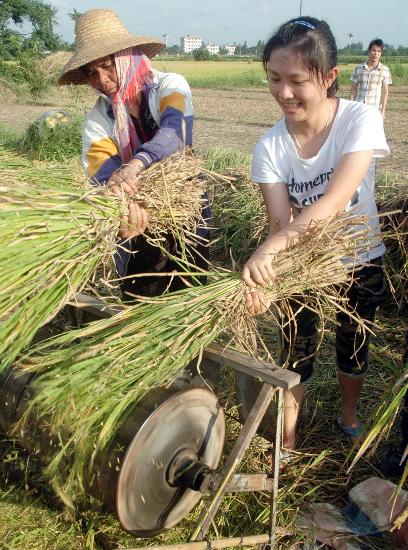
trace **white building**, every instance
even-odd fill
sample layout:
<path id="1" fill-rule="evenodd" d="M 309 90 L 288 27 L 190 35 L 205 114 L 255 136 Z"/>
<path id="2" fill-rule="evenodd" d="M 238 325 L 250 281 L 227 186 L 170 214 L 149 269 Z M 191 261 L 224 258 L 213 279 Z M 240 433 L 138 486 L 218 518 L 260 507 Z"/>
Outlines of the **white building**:
<path id="1" fill-rule="evenodd" d="M 192 35 L 188 35 L 181 37 L 181 47 L 183 52 L 185 53 L 189 53 L 197 49 L 201 48 L 203 43 L 201 38 L 190 36 Z"/>
<path id="2" fill-rule="evenodd" d="M 220 50 L 220 46 L 216 44 L 209 43 L 205 45 L 207 50 L 211 55 L 219 54 Z"/>
<path id="3" fill-rule="evenodd" d="M 236 47 L 237 46 L 233 46 L 225 45 L 225 49 L 227 50 L 227 55 L 231 56 L 235 55 Z"/>

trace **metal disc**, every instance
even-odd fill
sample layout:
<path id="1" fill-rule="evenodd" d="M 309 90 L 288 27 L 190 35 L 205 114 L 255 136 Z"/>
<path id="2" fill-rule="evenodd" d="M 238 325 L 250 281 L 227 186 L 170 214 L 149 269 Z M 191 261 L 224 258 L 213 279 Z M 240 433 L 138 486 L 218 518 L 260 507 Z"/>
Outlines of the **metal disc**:
<path id="1" fill-rule="evenodd" d="M 132 440 L 126 452 L 116 486 L 116 513 L 124 529 L 139 537 L 153 536 L 175 525 L 186 515 L 202 497 L 201 493 L 188 489 L 174 487 L 169 484 L 169 471 L 176 458 L 183 451 L 208 465 L 212 469 L 216 468 L 221 457 L 225 434 L 225 424 L 223 411 L 215 395 L 207 389 L 195 388 L 175 393 L 150 414 Z"/>

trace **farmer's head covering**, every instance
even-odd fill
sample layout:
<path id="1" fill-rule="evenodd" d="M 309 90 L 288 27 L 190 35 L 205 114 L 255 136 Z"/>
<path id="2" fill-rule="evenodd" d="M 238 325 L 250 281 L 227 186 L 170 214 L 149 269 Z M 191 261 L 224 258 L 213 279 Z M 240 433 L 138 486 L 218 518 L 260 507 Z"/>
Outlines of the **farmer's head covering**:
<path id="1" fill-rule="evenodd" d="M 79 17 L 75 26 L 75 49 L 73 55 L 64 67 L 58 81 L 59 85 L 76 84 L 88 84 L 87 78 L 81 68 L 88 63 L 123 50 L 137 46 L 143 54 L 150 58 L 154 57 L 166 45 L 154 38 L 143 36 L 137 36 L 130 34 L 123 24 L 111 10 L 105 9 L 93 9 L 86 12 Z"/>
<path id="2" fill-rule="evenodd" d="M 139 143 L 139 138 L 136 131 L 130 112 L 132 108 L 138 110 L 139 106 L 138 97 L 143 88 L 152 81 L 152 71 L 150 60 L 143 52 L 140 47 L 132 47 L 115 53 L 114 58 L 119 88 L 111 98 L 113 111 L 115 120 L 114 127 L 114 135 L 118 144 L 121 158 L 123 162 L 128 163 L 136 151 Z"/>

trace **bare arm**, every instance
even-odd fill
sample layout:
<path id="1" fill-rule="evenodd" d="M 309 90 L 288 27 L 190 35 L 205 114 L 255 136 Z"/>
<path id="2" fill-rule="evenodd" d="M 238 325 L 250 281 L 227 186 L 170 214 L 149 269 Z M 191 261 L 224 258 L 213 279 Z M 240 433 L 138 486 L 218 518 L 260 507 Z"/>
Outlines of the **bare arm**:
<path id="1" fill-rule="evenodd" d="M 389 90 L 389 86 L 387 85 L 383 85 L 382 88 L 380 104 L 380 108 L 383 118 L 385 118 L 385 111 L 388 99 Z"/>
<path id="2" fill-rule="evenodd" d="M 291 208 L 287 188 L 284 183 L 276 183 L 274 184 L 260 184 L 260 189 L 265 203 L 268 219 L 268 234 L 272 235 L 284 228 L 291 222 Z"/>
<path id="3" fill-rule="evenodd" d="M 261 184 L 260 186 L 266 207 L 268 218 L 268 236 L 266 240 L 253 254 L 243 268 L 242 277 L 245 282 L 250 286 L 255 287 L 254 281 L 263 286 L 274 277 L 272 266 L 272 261 L 269 242 L 284 229 L 289 225 L 291 218 L 291 208 L 287 188 L 284 183 L 276 183 L 274 184 Z"/>
<path id="4" fill-rule="evenodd" d="M 296 243 L 312 222 L 317 222 L 328 218 L 342 211 L 350 200 L 367 171 L 373 155 L 373 150 L 345 154 L 341 159 L 333 174 L 329 185 L 323 197 L 310 206 L 306 208 L 292 221 L 275 233 L 269 234 L 265 242 L 258 248 L 245 265 L 242 274 L 242 278 L 250 287 L 254 288 L 258 285 L 265 286 L 273 277 L 273 256 L 280 251 L 288 248 Z M 267 210 L 273 212 L 278 208 L 282 207 L 283 203 L 274 205 L 267 202 Z M 275 201 L 274 193 L 264 195 L 266 201 Z M 286 202 L 289 204 L 289 197 Z"/>
<path id="5" fill-rule="evenodd" d="M 353 82 L 351 85 L 349 99 L 353 101 L 354 101 L 357 93 L 357 84 Z"/>

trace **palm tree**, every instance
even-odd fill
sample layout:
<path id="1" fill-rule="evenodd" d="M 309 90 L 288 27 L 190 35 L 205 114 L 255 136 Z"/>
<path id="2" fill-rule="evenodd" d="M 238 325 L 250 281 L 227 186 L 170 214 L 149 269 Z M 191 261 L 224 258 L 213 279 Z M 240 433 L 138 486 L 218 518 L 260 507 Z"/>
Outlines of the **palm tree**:
<path id="1" fill-rule="evenodd" d="M 82 14 L 82 12 L 80 12 L 74 8 L 73 11 L 68 14 L 71 19 L 72 19 L 75 23 L 78 19 Z"/>

